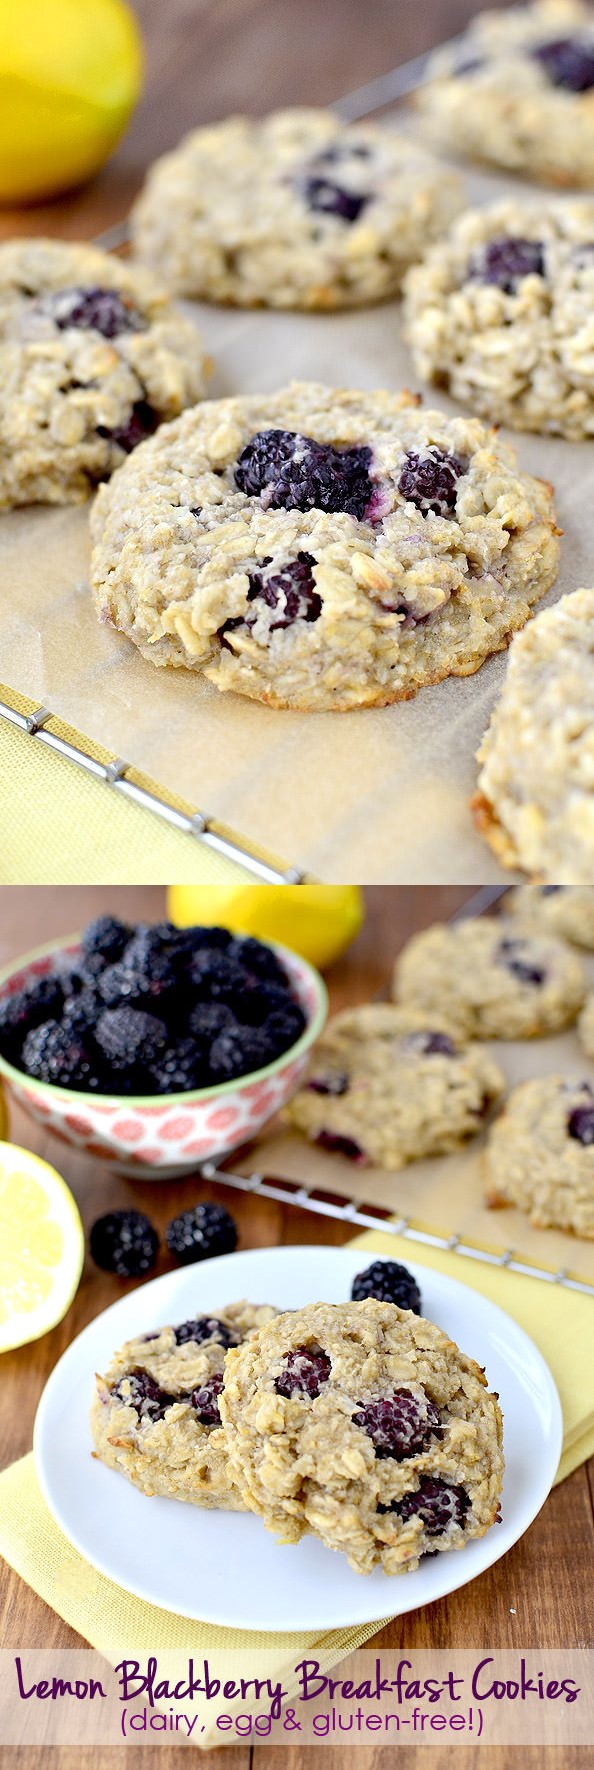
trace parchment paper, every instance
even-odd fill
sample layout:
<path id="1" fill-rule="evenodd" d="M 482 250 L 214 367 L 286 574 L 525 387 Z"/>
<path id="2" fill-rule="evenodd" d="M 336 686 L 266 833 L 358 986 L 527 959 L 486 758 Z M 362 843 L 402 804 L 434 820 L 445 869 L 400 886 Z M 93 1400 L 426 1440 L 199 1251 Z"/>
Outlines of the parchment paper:
<path id="1" fill-rule="evenodd" d="M 490 659 L 476 676 L 425 689 L 413 701 L 385 709 L 337 714 L 274 712 L 248 700 L 226 694 L 187 672 L 152 668 L 123 637 L 98 627 L 87 589 L 88 551 L 86 509 L 33 509 L 0 517 L 0 681 L 28 695 L 201 809 L 229 824 L 246 840 L 325 880 L 471 883 L 504 879 L 490 851 L 473 828 L 467 804 L 476 782 L 475 752 L 503 678 L 505 658 Z M 424 393 L 428 405 L 456 409 L 440 392 L 420 389 L 400 336 L 398 303 L 350 314 L 316 316 L 227 310 L 187 303 L 218 365 L 212 395 L 272 389 L 294 377 L 325 380 L 332 385 L 411 387 Z M 551 597 L 593 581 L 594 501 L 592 446 L 519 435 L 514 439 L 522 466 L 555 482 L 560 523 L 565 530 L 560 577 Z M 490 199 L 525 187 L 483 174 L 465 178 L 470 200 Z"/>
<path id="2" fill-rule="evenodd" d="M 526 1215 L 513 1207 L 488 1210 L 485 1206 L 485 1133 L 456 1154 L 413 1162 L 396 1174 L 360 1165 L 316 1148 L 295 1132 L 284 1130 L 277 1119 L 258 1141 L 226 1164 L 240 1174 L 256 1173 L 306 1184 L 309 1188 L 389 1209 L 408 1218 L 414 1225 L 446 1237 L 457 1234 L 472 1245 L 501 1252 L 511 1250 L 531 1263 L 556 1271 L 564 1268 L 572 1275 L 594 1283 L 594 1242 L 553 1229 L 539 1230 L 532 1228 Z M 487 1047 L 505 1075 L 506 1090 L 531 1077 L 554 1073 L 594 1083 L 594 1064 L 585 1057 L 574 1030 L 555 1037 L 514 1042 L 494 1041 Z M 411 1258 L 414 1251 L 422 1261 L 422 1251 L 411 1244 Z M 594 965 L 588 967 L 594 984 Z"/>

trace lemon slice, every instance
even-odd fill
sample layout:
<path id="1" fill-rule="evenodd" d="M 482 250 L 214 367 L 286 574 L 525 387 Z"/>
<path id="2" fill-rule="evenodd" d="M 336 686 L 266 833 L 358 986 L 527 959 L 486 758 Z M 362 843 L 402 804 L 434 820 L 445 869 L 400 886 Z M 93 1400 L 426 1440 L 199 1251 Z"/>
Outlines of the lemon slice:
<path id="1" fill-rule="evenodd" d="M 63 1318 L 78 1288 L 84 1257 L 84 1236 L 81 1220 L 74 1198 L 63 1180 L 51 1166 L 29 1151 L 5 1142 L 0 1144 L 0 1351 L 5 1351 L 37 1339 Z"/>

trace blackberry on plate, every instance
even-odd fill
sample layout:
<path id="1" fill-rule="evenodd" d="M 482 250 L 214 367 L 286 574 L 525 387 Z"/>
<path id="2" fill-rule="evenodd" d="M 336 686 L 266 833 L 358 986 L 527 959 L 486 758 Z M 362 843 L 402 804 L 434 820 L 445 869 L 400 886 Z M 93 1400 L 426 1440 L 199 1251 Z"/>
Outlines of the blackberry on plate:
<path id="1" fill-rule="evenodd" d="M 288 1399 L 302 1394 L 313 1400 L 318 1396 L 323 1385 L 328 1379 L 331 1373 L 331 1361 L 327 1354 L 317 1345 L 307 1345 L 289 1350 L 284 1367 L 275 1383 L 276 1392 Z"/>
<path id="2" fill-rule="evenodd" d="M 124 1405 L 133 1407 L 141 1420 L 145 1420 L 152 1424 L 163 1418 L 166 1409 L 174 1403 L 175 1397 L 163 1391 L 151 1376 L 140 1367 L 117 1380 L 111 1391 L 111 1395 L 116 1397 Z"/>
<path id="3" fill-rule="evenodd" d="M 220 1416 L 218 1400 L 223 1388 L 224 1380 L 224 1372 L 218 1372 L 209 1377 L 203 1385 L 195 1389 L 191 1395 L 191 1404 L 200 1423 L 206 1426 L 214 1427 L 220 1424 Z"/>
<path id="4" fill-rule="evenodd" d="M 372 451 L 368 445 L 339 448 L 293 432 L 270 430 L 257 433 L 245 446 L 238 459 L 235 470 L 235 482 L 240 490 L 252 497 L 262 496 L 265 507 L 308 510 L 313 508 L 329 512 L 344 512 L 362 520 L 372 503 L 374 487 L 370 474 Z"/>
<path id="5" fill-rule="evenodd" d="M 236 1029 L 230 1029 L 220 1034 L 213 1043 L 210 1053 L 210 1074 L 215 1083 L 222 1083 L 263 1068 L 272 1061 L 275 1054 L 273 1046 L 264 1029 L 237 1025 Z"/>
<path id="6" fill-rule="evenodd" d="M 399 1462 L 427 1450 L 432 1437 L 441 1438 L 443 1434 L 438 1409 L 430 1398 L 422 1391 L 420 1396 L 402 1387 L 389 1396 L 370 1401 L 352 1416 L 353 1424 L 361 1428 L 370 1437 L 378 1459 L 393 1458 Z"/>
<path id="7" fill-rule="evenodd" d="M 212 1340 L 226 1349 L 239 1344 L 239 1337 L 223 1322 L 217 1318 L 202 1316 L 178 1325 L 173 1331 L 177 1345 L 193 1342 L 199 1344 Z"/>
<path id="8" fill-rule="evenodd" d="M 305 200 L 312 211 L 331 214 L 348 223 L 352 223 L 357 220 L 370 199 L 367 193 L 350 191 L 330 180 L 319 176 L 309 176 L 302 184 L 303 193 Z"/>
<path id="9" fill-rule="evenodd" d="M 420 1316 L 422 1312 L 422 1302 L 420 1290 L 411 1272 L 403 1265 L 390 1260 L 377 1259 L 367 1268 L 356 1275 L 352 1285 L 351 1296 L 356 1302 L 370 1297 L 382 1302 L 390 1302 L 405 1310 L 409 1310 Z"/>
<path id="10" fill-rule="evenodd" d="M 457 481 L 466 471 L 463 461 L 435 446 L 431 446 L 424 457 L 412 450 L 408 451 L 399 477 L 398 488 L 403 497 L 417 507 L 424 517 L 431 512 L 447 517 L 451 516 L 455 509 L 458 489 Z"/>
<path id="11" fill-rule="evenodd" d="M 237 1244 L 237 1228 L 230 1214 L 221 1205 L 199 1202 L 196 1206 L 180 1214 L 169 1223 L 166 1232 L 167 1245 L 172 1255 L 182 1264 L 189 1264 L 208 1258 L 233 1252 Z"/>
<path id="12" fill-rule="evenodd" d="M 112 339 L 126 332 L 138 332 L 146 329 L 146 323 L 130 299 L 114 289 L 104 289 L 99 287 L 81 288 L 72 287 L 54 291 L 46 300 L 52 307 L 54 322 L 60 331 L 72 327 L 97 331 L 106 339 Z"/>
<path id="13" fill-rule="evenodd" d="M 466 274 L 469 281 L 478 281 L 499 287 L 505 294 L 515 294 L 519 283 L 529 275 L 545 276 L 544 250 L 542 242 L 513 236 L 504 236 L 488 242 L 472 256 Z"/>
<path id="14" fill-rule="evenodd" d="M 90 1252 L 97 1266 L 120 1277 L 137 1277 L 150 1270 L 155 1264 L 159 1243 L 158 1234 L 151 1222 L 143 1213 L 133 1209 L 121 1209 L 107 1213 L 95 1221 L 90 1232 Z"/>
<path id="15" fill-rule="evenodd" d="M 60 981 L 55 975 L 51 974 L 17 992 L 0 998 L 0 1050 L 6 1058 L 17 1057 L 28 1032 L 49 1019 L 55 1020 L 61 1013 L 64 999 Z"/>
<path id="16" fill-rule="evenodd" d="M 318 619 L 322 610 L 322 600 L 315 588 L 313 569 L 316 562 L 313 556 L 305 552 L 300 552 L 296 559 L 272 574 L 262 571 L 249 575 L 248 601 L 252 604 L 262 601 L 267 607 L 278 611 L 277 617 L 270 625 L 270 633 L 290 627 L 298 617 L 310 623 Z M 254 626 L 258 610 L 246 614 L 245 625 Z M 229 623 L 225 623 L 225 628 L 229 631 Z M 263 567 L 271 561 L 263 561 Z"/>
<path id="17" fill-rule="evenodd" d="M 577 38 L 568 38 L 549 41 L 535 47 L 532 52 L 535 59 L 539 61 L 552 84 L 557 87 L 577 93 L 588 91 L 594 87 L 594 41 Z"/>
<path id="18" fill-rule="evenodd" d="M 115 442 L 126 454 L 130 453 L 147 437 L 154 433 L 160 422 L 159 414 L 146 400 L 137 400 L 132 406 L 127 420 L 121 425 L 112 428 L 102 425 L 97 425 L 97 434 L 106 439 Z"/>
<path id="19" fill-rule="evenodd" d="M 404 1522 L 415 1516 L 420 1517 L 426 1533 L 430 1536 L 442 1535 L 452 1523 L 464 1529 L 467 1514 L 471 1503 L 468 1494 L 462 1486 L 447 1482 L 440 1477 L 422 1476 L 417 1490 L 407 1493 L 387 1507 L 380 1506 L 378 1510 L 396 1513 Z"/>
<path id="20" fill-rule="evenodd" d="M 94 1091 L 101 1087 L 101 1079 L 94 1059 L 84 1038 L 75 1030 L 51 1020 L 35 1028 L 28 1034 L 23 1045 L 22 1060 L 26 1072 L 35 1079 L 67 1089 Z"/>
<path id="21" fill-rule="evenodd" d="M 594 1105 L 583 1105 L 575 1108 L 570 1114 L 567 1127 L 569 1136 L 584 1146 L 594 1146 Z"/>

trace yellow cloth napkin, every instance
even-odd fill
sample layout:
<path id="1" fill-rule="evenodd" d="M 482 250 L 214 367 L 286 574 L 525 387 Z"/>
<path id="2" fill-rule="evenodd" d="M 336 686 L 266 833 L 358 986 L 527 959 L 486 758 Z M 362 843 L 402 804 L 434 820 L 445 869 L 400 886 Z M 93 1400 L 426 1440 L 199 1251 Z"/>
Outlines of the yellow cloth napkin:
<path id="1" fill-rule="evenodd" d="M 0 1474 L 0 1553 L 40 1596 L 112 1663 L 132 1649 L 192 1651 L 196 1655 L 266 1649 L 270 1671 L 287 1683 L 290 1669 L 306 1650 L 313 1650 L 326 1671 L 371 1637 L 382 1625 L 378 1623 L 326 1633 L 279 1635 L 225 1629 L 192 1622 L 136 1599 L 92 1568 L 62 1535 L 44 1504 L 30 1455 Z M 548 1362 L 560 1391 L 565 1428 L 563 1453 L 557 1475 L 558 1482 L 594 1451 L 594 1396 L 591 1355 L 592 1299 L 560 1288 L 436 1250 L 423 1249 L 422 1262 L 463 1281 L 506 1309 L 533 1338 Z M 405 1263 L 412 1257 L 410 1241 L 373 1231 L 355 1239 L 365 1257 L 374 1250 Z M 206 1734 L 201 1742 L 204 1747 L 213 1741 Z"/>
<path id="2" fill-rule="evenodd" d="M 172 879 L 198 884 L 233 884 L 254 879 L 250 871 L 203 845 L 193 837 L 167 824 L 162 818 L 110 790 L 100 778 L 83 773 L 78 766 L 0 718 L 0 884 L 170 883 Z M 105 762 L 113 759 L 55 719 L 50 728 Z M 11 692 L 10 703 L 16 707 L 22 698 Z M 17 710 L 31 711 L 30 703 L 24 703 Z"/>

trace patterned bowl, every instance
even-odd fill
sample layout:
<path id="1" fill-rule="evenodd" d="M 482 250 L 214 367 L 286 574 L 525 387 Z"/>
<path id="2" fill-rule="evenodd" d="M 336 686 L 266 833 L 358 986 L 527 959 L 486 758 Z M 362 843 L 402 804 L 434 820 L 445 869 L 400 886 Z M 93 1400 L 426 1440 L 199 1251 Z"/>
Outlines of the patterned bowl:
<path id="1" fill-rule="evenodd" d="M 8 1094 L 21 1104 L 32 1118 L 66 1143 L 108 1163 L 113 1169 L 132 1178 L 157 1179 L 177 1178 L 195 1169 L 203 1161 L 219 1158 L 252 1137 L 294 1095 L 305 1070 L 308 1051 L 321 1032 L 327 1013 L 327 993 L 321 976 L 297 954 L 275 943 L 269 943 L 282 959 L 308 1023 L 298 1041 L 266 1067 L 218 1086 L 161 1096 L 116 1096 L 66 1089 L 29 1078 L 0 1055 L 0 1073 Z M 58 969 L 65 957 L 75 959 L 80 949 L 79 936 L 50 944 L 22 957 L 17 965 L 0 970 L 0 999 Z"/>

